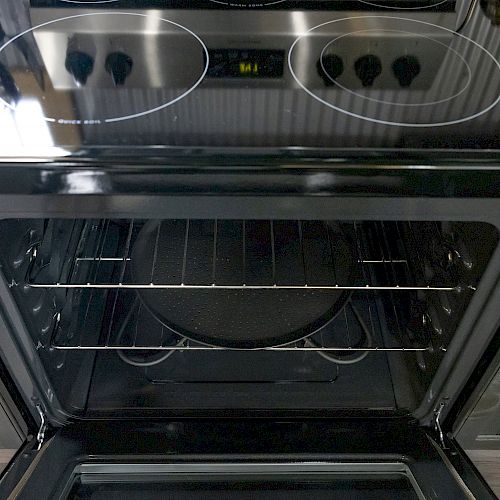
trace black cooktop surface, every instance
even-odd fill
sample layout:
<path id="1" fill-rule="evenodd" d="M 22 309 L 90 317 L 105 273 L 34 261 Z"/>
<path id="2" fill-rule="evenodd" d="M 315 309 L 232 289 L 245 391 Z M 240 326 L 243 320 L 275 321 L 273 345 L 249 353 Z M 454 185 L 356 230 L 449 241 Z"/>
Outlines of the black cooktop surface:
<path id="1" fill-rule="evenodd" d="M 0 11 L 0 158 L 60 158 L 92 151 L 139 151 L 142 156 L 157 155 L 166 150 L 218 148 L 283 150 L 356 149 L 437 149 L 500 150 L 500 4 L 498 0 L 324 0 L 150 0 L 1 0 Z"/>

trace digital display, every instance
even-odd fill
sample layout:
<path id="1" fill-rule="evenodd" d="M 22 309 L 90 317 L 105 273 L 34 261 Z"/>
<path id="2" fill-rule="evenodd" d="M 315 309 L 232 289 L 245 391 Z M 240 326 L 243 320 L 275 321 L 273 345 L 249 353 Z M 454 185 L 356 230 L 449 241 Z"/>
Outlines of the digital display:
<path id="1" fill-rule="evenodd" d="M 280 78 L 283 76 L 285 55 L 284 51 L 279 50 L 251 49 L 209 49 L 209 65 L 207 77 L 212 78 Z"/>

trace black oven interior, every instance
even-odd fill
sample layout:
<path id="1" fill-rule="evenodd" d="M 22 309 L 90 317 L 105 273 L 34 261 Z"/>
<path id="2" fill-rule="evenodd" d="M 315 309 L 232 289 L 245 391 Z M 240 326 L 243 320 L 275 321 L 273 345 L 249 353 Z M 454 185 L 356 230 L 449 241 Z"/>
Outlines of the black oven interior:
<path id="1" fill-rule="evenodd" d="M 288 412 L 293 415 L 308 411 L 410 413 L 418 408 L 448 351 L 497 243 L 497 230 L 488 223 L 441 221 L 210 220 L 14 219 L 0 221 L 0 254 L 3 271 L 52 386 L 53 397 L 68 415 L 79 417 L 114 417 L 222 412 Z"/>

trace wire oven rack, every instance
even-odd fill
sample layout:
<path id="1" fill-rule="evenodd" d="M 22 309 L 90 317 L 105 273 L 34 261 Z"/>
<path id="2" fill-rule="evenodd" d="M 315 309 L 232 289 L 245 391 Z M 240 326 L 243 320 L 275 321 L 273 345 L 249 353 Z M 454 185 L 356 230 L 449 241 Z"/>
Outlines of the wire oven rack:
<path id="1" fill-rule="evenodd" d="M 310 337 L 284 345 L 251 349 L 237 349 L 206 345 L 181 336 L 155 320 L 131 290 L 114 290 L 110 303 L 111 313 L 98 338 L 94 341 L 89 307 L 87 307 L 82 320 L 76 319 L 74 324 L 65 328 L 60 326 L 61 317 L 57 317 L 50 344 L 52 348 L 60 350 L 98 350 L 151 351 L 232 351 L 236 350 L 243 351 L 304 352 L 319 352 L 357 355 L 366 352 L 395 352 L 400 351 L 417 352 L 430 351 L 436 348 L 431 345 L 419 345 L 405 341 L 405 328 L 399 317 L 396 306 L 392 304 L 381 320 L 381 305 L 377 303 L 374 295 L 366 292 L 357 292 L 350 300 L 348 304 L 327 329 L 325 335 L 322 331 Z M 89 295 L 86 300 L 99 300 L 98 295 L 106 293 L 102 290 L 82 290 Z M 381 321 L 390 328 L 394 335 L 388 340 L 381 333 Z M 341 330 L 341 341 L 332 341 L 328 332 Z M 359 345 L 360 335 L 366 334 L 364 345 Z M 440 345 L 439 349 L 444 352 L 445 348 Z M 145 340 L 143 333 L 148 332 Z M 124 314 L 123 309 L 129 311 Z"/>
<path id="2" fill-rule="evenodd" d="M 446 350 L 436 338 L 424 343 L 409 340 L 404 322 L 400 319 L 393 293 L 403 291 L 446 293 L 461 290 L 458 284 L 442 282 L 436 283 L 436 275 L 430 272 L 428 258 L 418 252 L 423 245 L 411 222 L 364 222 L 342 223 L 355 242 L 357 277 L 352 283 L 336 283 L 321 285 L 305 282 L 301 285 L 286 285 L 274 283 L 254 285 L 228 285 L 217 281 L 216 257 L 218 245 L 217 221 L 213 221 L 213 249 L 211 274 L 214 278 L 212 284 L 181 283 L 135 283 L 130 281 L 129 269 L 135 237 L 142 226 L 142 221 L 119 221 L 121 238 L 115 238 L 110 246 L 112 220 L 87 222 L 71 231 L 77 250 L 72 259 L 62 258 L 57 270 L 58 279 L 52 282 L 43 281 L 45 265 L 37 265 L 38 249 L 33 248 L 31 264 L 26 282 L 30 287 L 49 289 L 67 289 L 65 293 L 79 295 L 74 302 L 87 304 L 83 317 L 71 312 L 65 320 L 62 310 L 55 312 L 50 344 L 53 349 L 72 350 L 180 351 L 233 350 L 228 348 L 204 345 L 182 337 L 158 323 L 156 327 L 160 329 L 155 341 L 144 342 L 141 328 L 147 329 L 140 320 L 130 321 L 134 335 L 120 338 L 116 334 L 124 324 L 123 318 L 136 299 L 135 288 L 246 289 L 300 289 L 353 290 L 352 304 L 359 304 L 350 316 L 346 307 L 335 320 L 337 327 L 346 332 L 345 341 L 333 344 L 320 335 L 314 336 L 315 343 L 302 340 L 285 345 L 261 348 L 256 350 L 280 352 L 313 351 L 339 353 L 408 351 L 418 353 L 423 351 Z M 107 301 L 110 305 L 105 324 L 97 337 L 95 325 L 89 325 L 90 311 L 95 303 Z M 391 333 L 390 339 L 383 338 L 377 325 L 381 306 L 374 291 L 384 291 L 390 310 L 386 322 Z M 370 332 L 371 344 L 356 345 L 349 338 L 363 327 Z M 186 219 L 182 265 L 185 270 L 190 240 L 189 233 L 190 221 Z M 270 241 L 273 270 L 275 266 L 274 238 Z M 245 248 L 244 221 L 240 221 L 243 227 L 241 245 Z M 302 222 L 295 220 L 301 236 Z M 269 230 L 273 235 L 273 221 L 269 221 Z M 105 281 L 111 276 L 119 276 L 116 280 Z M 333 265 L 335 256 L 331 252 L 330 257 Z M 438 273 L 439 278 L 446 274 Z"/>
<path id="3" fill-rule="evenodd" d="M 434 273 L 433 267 L 419 251 L 423 244 L 411 222 L 342 223 L 352 236 L 357 269 L 355 282 L 337 282 L 335 276 L 335 250 L 330 240 L 331 232 L 327 229 L 325 237 L 328 241 L 325 246 L 330 253 L 329 258 L 333 268 L 333 282 L 327 284 L 308 282 L 303 239 L 303 221 L 297 221 L 301 258 L 303 283 L 276 283 L 276 255 L 274 229 L 275 221 L 268 221 L 270 235 L 269 242 L 272 273 L 266 283 L 248 284 L 244 279 L 238 284 L 221 282 L 217 277 L 218 220 L 211 221 L 213 228 L 212 254 L 207 272 L 212 278 L 210 283 L 185 282 L 185 274 L 190 248 L 190 220 L 185 220 L 182 255 L 182 260 L 178 274 L 182 277 L 179 282 L 132 282 L 129 271 L 134 240 L 141 225 L 140 221 L 125 221 L 127 228 L 122 228 L 123 235 L 110 254 L 109 245 L 111 220 L 103 220 L 86 224 L 77 237 L 79 250 L 67 266 L 68 259 L 63 259 L 56 279 L 52 281 L 44 280 L 44 271 L 47 266 L 37 266 L 37 246 L 32 248 L 32 262 L 26 280 L 27 285 L 34 288 L 148 289 L 215 289 L 238 290 L 308 289 L 313 290 L 350 290 L 427 291 L 446 292 L 461 291 L 459 283 L 450 283 L 450 277 L 445 273 Z M 242 262 L 245 267 L 246 221 L 241 221 L 242 228 L 240 246 L 242 250 Z M 155 275 L 155 258 L 152 262 L 151 277 Z M 163 227 L 159 222 L 156 243 Z M 94 241 L 93 245 L 85 244 L 88 239 Z M 153 249 L 155 257 L 158 248 Z M 245 276 L 244 269 L 240 275 Z"/>

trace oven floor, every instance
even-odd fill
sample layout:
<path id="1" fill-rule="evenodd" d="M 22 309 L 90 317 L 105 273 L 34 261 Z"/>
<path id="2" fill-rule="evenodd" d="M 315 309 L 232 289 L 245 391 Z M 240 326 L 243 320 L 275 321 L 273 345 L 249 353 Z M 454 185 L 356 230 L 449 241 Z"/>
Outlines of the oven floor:
<path id="1" fill-rule="evenodd" d="M 260 410 L 339 409 L 343 408 L 393 410 L 397 407 L 388 357 L 396 355 L 381 351 L 369 353 L 363 360 L 351 365 L 339 365 L 323 358 L 317 352 L 251 351 L 177 351 L 162 363 L 148 368 L 131 366 L 122 361 L 115 351 L 98 351 L 87 408 L 89 414 L 110 411 L 120 413 L 140 413 L 141 409 L 148 410 L 227 410 L 231 409 Z M 333 334 L 342 337 L 346 322 L 342 312 L 328 327 Z M 366 321 L 375 309 L 368 309 L 366 300 L 354 299 L 357 308 Z M 374 345 L 384 345 L 379 321 L 375 320 L 372 332 Z"/>
<path id="2" fill-rule="evenodd" d="M 396 407 L 393 389 L 385 353 L 370 354 L 362 361 L 353 366 L 341 366 L 336 380 L 329 382 L 279 382 L 275 383 L 257 382 L 154 382 L 146 378 L 144 369 L 125 365 L 114 352 L 104 352 L 97 357 L 95 374 L 88 401 L 88 411 L 93 412 L 100 412 L 112 409 L 119 411 L 147 409 L 228 409 L 232 408 L 253 409 L 363 408 L 378 409 L 392 409 Z M 169 376 L 171 358 L 164 363 L 165 379 Z M 336 369 L 324 361 L 320 360 L 333 372 Z M 161 374 L 161 365 L 155 370 Z"/>

